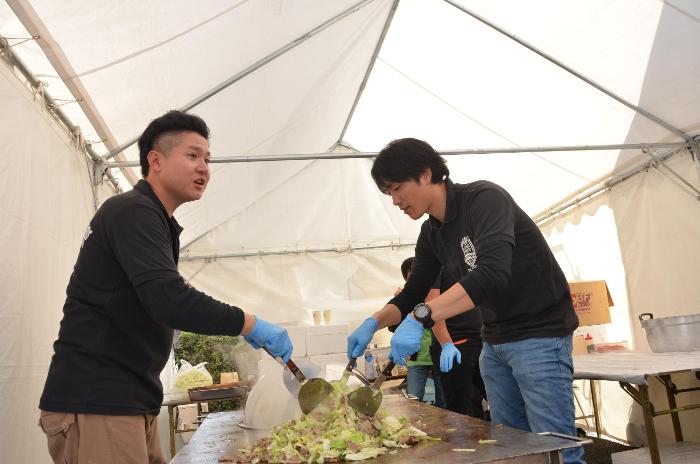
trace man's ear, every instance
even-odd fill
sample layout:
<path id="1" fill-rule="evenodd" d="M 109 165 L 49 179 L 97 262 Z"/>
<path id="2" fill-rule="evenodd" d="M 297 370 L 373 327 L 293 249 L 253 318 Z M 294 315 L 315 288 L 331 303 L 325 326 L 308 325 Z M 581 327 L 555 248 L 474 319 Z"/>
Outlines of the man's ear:
<path id="1" fill-rule="evenodd" d="M 420 179 L 422 183 L 431 183 L 432 181 L 432 170 L 428 167 L 421 173 L 420 178 Z"/>
<path id="2" fill-rule="evenodd" d="M 160 153 L 154 150 L 152 150 L 148 153 L 147 158 L 147 159 L 149 166 L 149 171 L 153 170 L 154 171 L 160 171 L 161 168 L 160 163 Z"/>

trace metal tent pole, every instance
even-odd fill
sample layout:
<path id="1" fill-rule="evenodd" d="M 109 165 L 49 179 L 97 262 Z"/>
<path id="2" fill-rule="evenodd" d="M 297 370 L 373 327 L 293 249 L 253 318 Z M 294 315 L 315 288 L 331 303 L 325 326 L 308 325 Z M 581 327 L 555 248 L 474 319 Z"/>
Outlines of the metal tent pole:
<path id="1" fill-rule="evenodd" d="M 382 46 L 387 33 L 390 26 L 399 3 L 399 0 L 394 0 L 383 29 L 376 45 L 374 51 L 362 82 L 359 88 L 352 106 L 344 125 L 338 138 L 338 144 L 342 141 L 362 95 Z"/>
<path id="2" fill-rule="evenodd" d="M 698 176 L 698 180 L 700 183 L 700 135 L 694 137 L 692 142 L 690 145 L 689 150 L 693 158 L 695 164 L 696 170 Z"/>
<path id="3" fill-rule="evenodd" d="M 354 5 L 309 31 L 305 33 L 286 45 L 269 54 L 264 58 L 243 70 L 180 108 L 181 111 L 187 111 L 210 98 L 283 54 L 294 48 L 306 40 L 349 15 L 357 11 L 373 0 L 362 0 Z M 136 137 L 119 146 L 111 151 L 103 157 L 104 161 L 111 159 L 138 141 L 138 137 Z"/>
<path id="4" fill-rule="evenodd" d="M 655 164 L 654 164 L 649 167 L 654 171 L 677 186 L 697 200 L 700 201 L 700 192 L 693 187 L 687 184 L 683 178 L 683 182 L 680 182 L 674 178 L 665 173 Z M 668 167 L 665 168 L 668 169 Z"/>
<path id="5" fill-rule="evenodd" d="M 678 186 L 687 193 L 694 197 L 696 200 L 700 200 L 700 191 L 691 184 L 682 176 L 662 161 L 659 161 L 657 157 L 648 150 L 643 150 L 643 152 L 656 162 L 650 166 L 651 168 L 660 175 Z M 661 166 L 673 176 L 673 178 L 658 168 Z M 692 144 L 688 148 L 692 159 L 694 157 L 691 148 Z"/>
<path id="6" fill-rule="evenodd" d="M 667 143 L 639 143 L 569 146 L 533 147 L 520 147 L 473 149 L 445 150 L 439 151 L 441 155 L 446 156 L 488 154 L 503 154 L 547 152 L 592 151 L 597 151 L 625 149 L 643 149 L 683 147 L 687 146 L 687 142 L 671 142 Z M 342 153 L 324 152 L 326 153 L 249 155 L 214 157 L 210 159 L 210 163 L 228 163 L 274 161 L 288 161 L 330 159 L 348 159 L 373 158 L 377 156 L 378 152 L 364 152 Z M 108 163 L 109 168 L 132 166 L 139 166 L 139 161 L 120 162 Z"/>
<path id="7" fill-rule="evenodd" d="M 565 213 L 579 205 L 609 190 L 616 185 L 623 182 L 641 172 L 649 169 L 657 163 L 665 161 L 683 150 L 684 147 L 679 147 L 647 162 L 632 167 L 619 174 L 611 176 L 597 183 L 589 189 L 574 197 L 570 196 L 560 202 L 556 203 L 542 212 L 534 216 L 533 219 L 537 225 L 541 227 L 548 222 L 552 220 L 557 216 Z"/>
<path id="8" fill-rule="evenodd" d="M 587 77 L 560 61 L 537 48 L 533 45 L 489 21 L 483 17 L 468 9 L 453 0 L 444 0 L 444 1 L 500 33 L 506 36 L 566 71 L 600 91 L 650 120 L 681 137 L 685 140 L 689 140 L 690 136 L 666 121 L 644 109 L 626 100 L 622 97 L 609 90 L 593 80 Z"/>
<path id="9" fill-rule="evenodd" d="M 406 242 L 383 244 L 354 246 L 350 244 L 343 247 L 338 246 L 324 247 L 318 247 L 302 249 L 296 249 L 274 250 L 266 251 L 262 250 L 256 251 L 248 251 L 225 253 L 212 253 L 190 254 L 186 251 L 180 256 L 179 261 L 189 261 L 202 260 L 215 261 L 216 259 L 231 258 L 243 258 L 273 256 L 288 255 L 300 255 L 324 253 L 347 253 L 355 251 L 390 248 L 391 249 L 397 249 L 410 246 L 415 246 L 415 241 Z"/>

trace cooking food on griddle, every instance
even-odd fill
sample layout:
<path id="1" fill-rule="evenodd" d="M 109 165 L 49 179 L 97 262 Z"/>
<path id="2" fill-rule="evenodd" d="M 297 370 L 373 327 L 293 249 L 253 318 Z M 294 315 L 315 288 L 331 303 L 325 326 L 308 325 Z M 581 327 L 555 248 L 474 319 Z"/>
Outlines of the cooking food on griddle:
<path id="1" fill-rule="evenodd" d="M 396 418 L 387 414 L 382 408 L 372 418 L 359 413 L 348 405 L 347 398 L 350 389 L 342 382 L 332 381 L 334 391 L 311 413 L 285 423 L 273 429 L 272 435 L 259 440 L 250 447 L 241 450 L 237 458 L 237 463 L 316 463 L 364 460 L 374 458 L 385 453 L 395 453 L 397 448 L 407 448 L 423 440 L 430 439 L 426 433 L 410 425 L 405 418 Z"/>

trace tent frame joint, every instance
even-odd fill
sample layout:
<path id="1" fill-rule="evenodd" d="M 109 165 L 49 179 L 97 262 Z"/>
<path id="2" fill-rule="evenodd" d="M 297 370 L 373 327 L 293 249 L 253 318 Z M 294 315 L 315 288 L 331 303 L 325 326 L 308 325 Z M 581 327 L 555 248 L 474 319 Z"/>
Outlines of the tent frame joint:
<path id="1" fill-rule="evenodd" d="M 685 178 L 679 174 L 654 154 L 654 150 L 643 148 L 642 152 L 652 158 L 649 164 L 649 168 L 671 182 L 696 199 L 696 201 L 700 201 L 700 191 L 695 187 Z M 693 152 L 692 143 L 690 143 L 688 149 L 692 157 L 697 160 L 697 158 Z M 662 166 L 665 170 L 660 170 Z"/>
<path id="2" fill-rule="evenodd" d="M 699 183 L 700 181 L 700 135 L 696 135 L 689 141 L 688 150 L 691 155 L 695 165 Z"/>
<path id="3" fill-rule="evenodd" d="M 92 183 L 94 187 L 101 185 L 103 181 L 107 174 L 108 168 L 108 163 L 100 158 L 93 161 L 92 168 Z"/>

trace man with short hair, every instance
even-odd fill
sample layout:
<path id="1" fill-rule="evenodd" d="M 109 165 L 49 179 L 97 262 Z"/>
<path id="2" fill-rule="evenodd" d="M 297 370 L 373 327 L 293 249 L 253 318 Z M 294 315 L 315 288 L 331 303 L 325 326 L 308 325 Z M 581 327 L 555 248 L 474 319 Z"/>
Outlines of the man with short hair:
<path id="1" fill-rule="evenodd" d="M 131 191 L 111 197 L 104 202 L 90 222 L 68 285 L 63 317 L 40 404 L 40 425 L 47 435 L 49 451 L 55 463 L 165 463 L 156 421 L 164 397 L 159 377 L 169 356 L 175 329 L 210 335 L 241 335 L 256 348 L 265 347 L 273 355 L 288 360 L 292 351 L 292 344 L 286 330 L 210 297 L 187 284 L 177 269 L 181 228 L 172 214 L 183 203 L 200 199 L 209 181 L 209 128 L 199 117 L 176 111 L 171 111 L 150 123 L 138 141 L 143 177 Z"/>
<path id="2" fill-rule="evenodd" d="M 417 241 L 412 273 L 403 290 L 353 332 L 348 339 L 349 353 L 361 352 L 377 329 L 396 324 L 403 319 L 392 338 L 390 358 L 399 364 L 419 349 L 423 329 L 432 327 L 434 323 L 480 307 L 483 320 L 480 366 L 490 406 L 492 422 L 532 432 L 558 432 L 575 436 L 573 393 L 572 333 L 578 325 L 566 279 L 539 229 L 504 189 L 490 182 L 478 181 L 463 185 L 452 182 L 444 159 L 426 142 L 411 138 L 392 141 L 379 153 L 372 166 L 372 177 L 381 191 L 391 196 L 394 204 L 415 221 L 428 214 Z M 422 302 L 441 270 L 455 283 L 427 304 Z M 583 449 L 579 447 L 562 452 L 566 463 L 583 463 Z"/>

